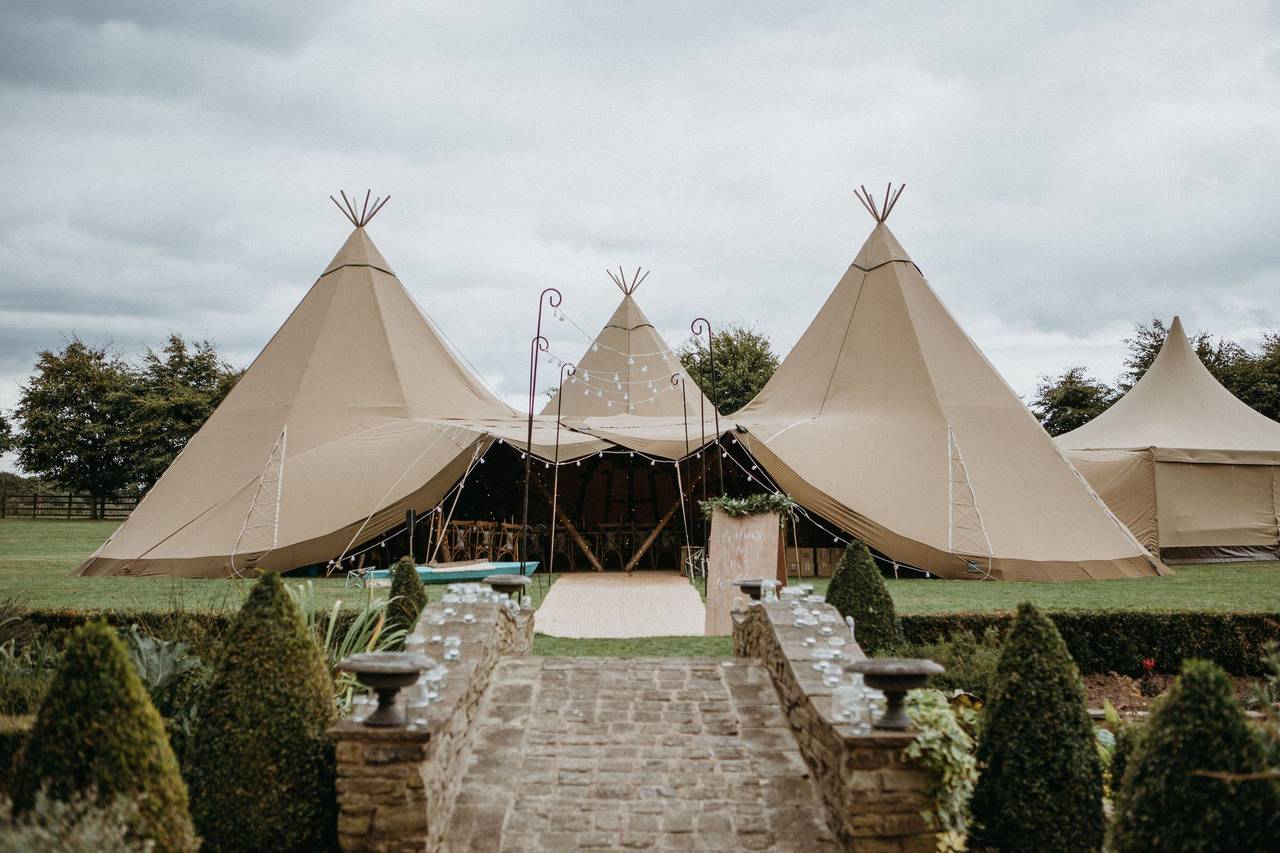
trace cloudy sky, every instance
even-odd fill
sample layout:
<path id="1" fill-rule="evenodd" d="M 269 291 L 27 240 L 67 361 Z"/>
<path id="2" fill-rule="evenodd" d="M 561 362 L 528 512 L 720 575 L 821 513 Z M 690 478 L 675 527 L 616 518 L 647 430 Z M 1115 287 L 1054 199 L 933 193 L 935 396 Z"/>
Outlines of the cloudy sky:
<path id="1" fill-rule="evenodd" d="M 784 353 L 801 333 L 868 233 L 871 220 L 851 195 L 855 185 L 908 184 L 890 224 L 953 313 L 1020 394 L 1031 392 L 1038 376 L 1083 363 L 1108 380 L 1121 370 L 1122 339 L 1135 321 L 1180 313 L 1188 325 L 1252 343 L 1280 318 L 1280 9 L 1264 3 L 1040 4 L 764 3 L 306 3 L 8 0 L 0 9 L 0 172 L 9 202 L 0 207 L 0 408 L 12 407 L 37 351 L 76 335 L 132 353 L 175 332 L 213 339 L 236 363 L 247 364 L 327 263 L 350 229 L 326 197 L 341 188 L 394 196 L 369 230 L 409 290 L 497 391 L 519 401 L 536 295 L 544 285 L 562 288 L 567 313 L 586 330 L 600 327 L 619 296 L 602 270 L 620 264 L 653 269 L 637 297 L 674 345 L 694 315 L 758 325 Z M 574 359 L 587 342 L 557 323 L 554 352 Z"/>

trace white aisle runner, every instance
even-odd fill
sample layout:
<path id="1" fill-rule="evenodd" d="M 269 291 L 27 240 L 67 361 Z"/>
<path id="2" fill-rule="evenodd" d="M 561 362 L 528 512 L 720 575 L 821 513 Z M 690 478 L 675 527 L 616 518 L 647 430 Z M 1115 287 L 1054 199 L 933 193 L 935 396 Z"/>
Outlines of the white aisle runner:
<path id="1" fill-rule="evenodd" d="M 637 571 L 628 576 L 624 573 L 576 573 L 560 575 L 535 614 L 535 630 L 545 635 L 569 638 L 629 638 L 659 636 L 702 636 L 705 624 L 705 608 L 697 591 L 687 579 L 673 572 Z"/>

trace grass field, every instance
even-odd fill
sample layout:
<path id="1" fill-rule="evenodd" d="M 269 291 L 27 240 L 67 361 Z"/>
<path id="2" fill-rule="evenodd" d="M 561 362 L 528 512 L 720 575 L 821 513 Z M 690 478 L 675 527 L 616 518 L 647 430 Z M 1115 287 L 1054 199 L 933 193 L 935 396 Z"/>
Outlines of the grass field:
<path id="1" fill-rule="evenodd" d="M 1093 582 L 1061 583 L 889 580 L 889 586 L 900 613 L 1011 609 L 1027 599 L 1048 608 L 1181 608 L 1280 612 L 1280 563 L 1180 566 L 1173 577 Z M 109 535 L 116 525 L 112 522 L 8 519 L 0 521 L 0 596 L 14 596 L 34 607 L 81 609 L 122 609 L 221 608 L 237 606 L 248 588 L 248 581 L 153 578 L 75 578 L 67 573 Z M 573 641 L 539 637 L 539 652 L 634 656 L 672 653 L 664 650 L 680 639 Z M 323 598 L 349 600 L 360 592 L 344 589 L 343 579 L 317 579 Z M 717 638 L 687 638 L 708 654 L 722 654 L 727 645 Z M 814 585 L 822 592 L 827 581 L 817 578 Z M 542 596 L 535 583 L 535 603 Z M 440 595 L 442 587 L 432 587 L 433 594 Z"/>

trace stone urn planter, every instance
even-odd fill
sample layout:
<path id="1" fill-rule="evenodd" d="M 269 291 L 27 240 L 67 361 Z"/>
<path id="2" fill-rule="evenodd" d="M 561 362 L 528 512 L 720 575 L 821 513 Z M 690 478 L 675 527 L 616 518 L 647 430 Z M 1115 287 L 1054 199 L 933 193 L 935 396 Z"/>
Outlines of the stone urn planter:
<path id="1" fill-rule="evenodd" d="M 886 709 L 883 715 L 872 723 L 876 729 L 903 730 L 910 728 L 911 722 L 903 707 L 907 691 L 926 687 L 930 677 L 946 671 L 942 665 L 928 659 L 874 658 L 855 661 L 844 666 L 845 671 L 861 673 L 867 686 L 882 691 L 886 699 Z"/>
<path id="2" fill-rule="evenodd" d="M 372 689 L 377 697 L 377 708 L 362 721 L 364 725 L 372 727 L 392 727 L 405 725 L 406 717 L 403 705 L 396 700 L 400 690 L 415 683 L 423 672 L 430 667 L 431 661 L 421 654 L 402 652 L 364 652 L 344 658 L 337 666 L 337 670 L 353 674 L 359 683 Z"/>

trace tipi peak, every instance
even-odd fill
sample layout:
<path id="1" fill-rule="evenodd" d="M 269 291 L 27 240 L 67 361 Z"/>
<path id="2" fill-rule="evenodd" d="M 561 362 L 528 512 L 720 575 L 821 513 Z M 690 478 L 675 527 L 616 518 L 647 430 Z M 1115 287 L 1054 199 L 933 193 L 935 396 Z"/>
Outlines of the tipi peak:
<path id="1" fill-rule="evenodd" d="M 606 272 L 615 285 L 620 289 L 625 296 L 631 296 L 648 276 L 650 271 L 642 271 L 642 267 L 637 267 L 635 273 L 629 278 L 620 264 L 617 275 L 607 268 Z"/>
<path id="2" fill-rule="evenodd" d="M 894 193 L 891 181 L 887 185 L 883 201 L 877 201 L 869 192 L 864 185 L 860 185 L 855 191 L 855 195 L 872 216 L 877 223 L 883 224 L 895 206 L 906 186 L 902 183 Z"/>
<path id="3" fill-rule="evenodd" d="M 353 192 L 351 199 L 346 196 L 345 192 L 340 190 L 341 203 L 331 195 L 329 197 L 356 229 L 365 227 L 389 200 L 390 196 L 374 198 L 370 205 L 371 190 L 367 190 L 362 204 L 358 207 L 355 201 L 357 194 Z"/>

